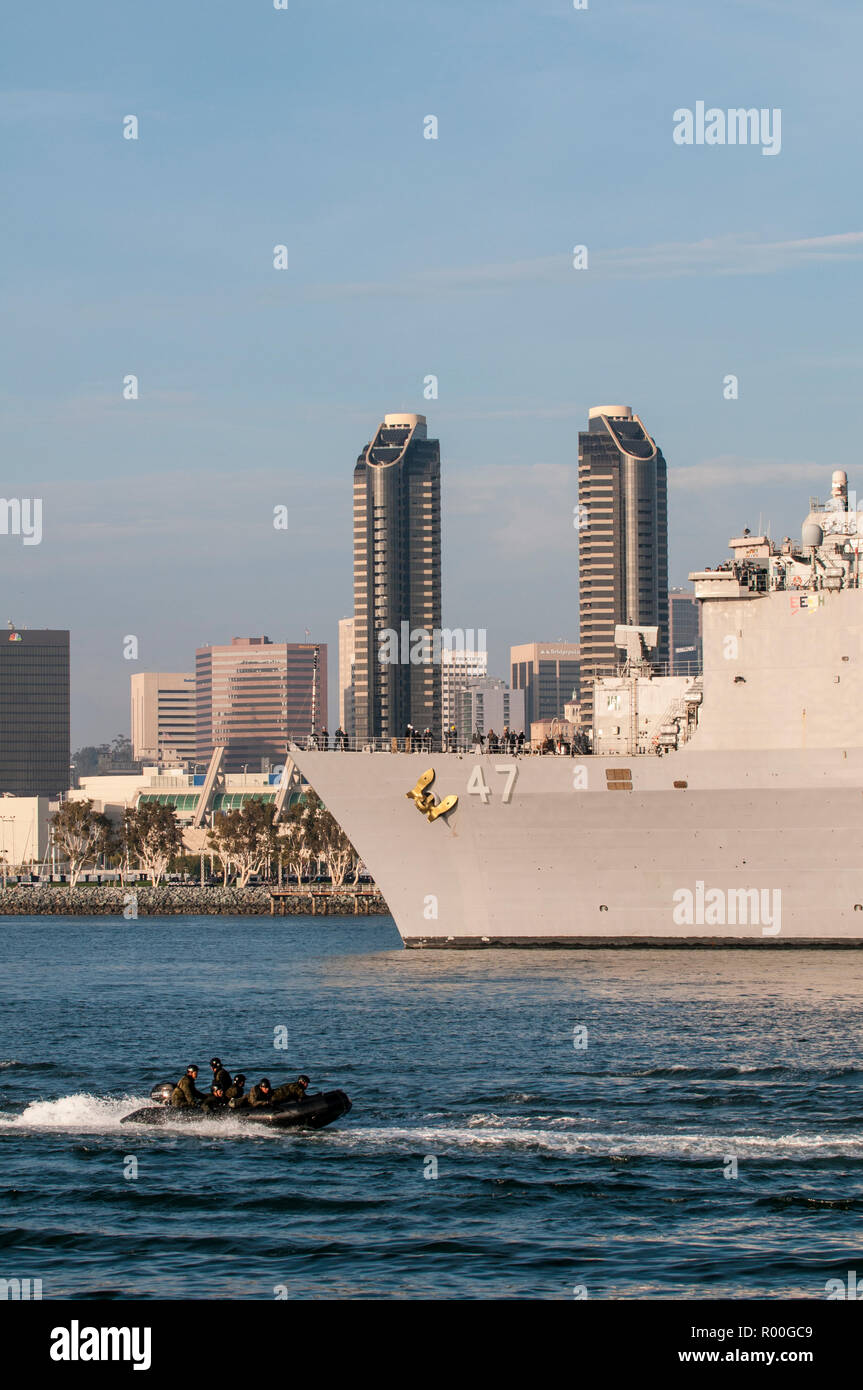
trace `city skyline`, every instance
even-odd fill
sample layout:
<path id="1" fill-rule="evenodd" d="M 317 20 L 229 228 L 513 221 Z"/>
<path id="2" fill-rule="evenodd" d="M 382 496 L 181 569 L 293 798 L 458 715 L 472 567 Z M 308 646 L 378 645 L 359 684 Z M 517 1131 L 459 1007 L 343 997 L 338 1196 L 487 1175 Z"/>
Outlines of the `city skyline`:
<path id="1" fill-rule="evenodd" d="M 341 676 L 341 661 L 333 664 L 323 682 L 327 689 L 322 693 L 325 699 L 325 713 L 322 719 L 318 719 L 318 725 L 327 724 L 333 729 L 341 722 L 340 709 L 342 702 L 342 695 L 339 684 Z M 537 643 L 534 636 L 526 643 L 513 643 L 510 636 L 503 632 L 492 633 L 491 649 L 501 653 L 506 652 L 508 658 L 500 658 L 500 669 L 505 670 L 511 668 L 512 652 L 516 647 L 539 646 L 561 642 L 572 646 L 577 650 L 580 644 L 579 640 L 572 641 L 570 634 L 565 633 L 551 640 L 548 633 L 542 642 Z M 336 639 L 321 639 L 319 645 L 324 649 L 331 645 L 340 653 L 342 645 L 341 628 L 345 621 L 355 622 L 353 618 L 348 620 L 329 617 L 325 630 L 334 629 Z M 144 668 L 136 659 L 131 664 L 133 668 L 130 672 L 127 668 L 122 674 L 131 676 L 133 688 L 136 680 L 152 679 L 156 675 L 160 674 L 157 661 L 152 667 Z M 573 507 L 574 517 L 573 525 L 577 527 L 584 510 L 584 502 L 579 502 Z M 692 592 L 680 586 L 670 586 L 666 592 L 666 603 L 671 593 Z M 94 738 L 103 738 L 109 736 L 105 728 L 94 728 L 92 732 Z M 306 629 L 306 642 L 302 644 L 287 643 L 288 647 L 308 645 L 312 639 L 308 629 Z M 82 745 L 87 741 L 72 734 L 72 747 Z M 592 421 L 600 409 L 608 408 L 591 407 L 588 412 L 588 419 Z M 407 418 L 425 421 L 425 417 L 421 416 L 403 417 L 394 415 L 385 417 L 391 419 Z M 219 622 L 219 615 L 210 615 L 209 620 L 210 627 Z M 361 460 L 377 438 L 376 433 L 361 455 Z M 130 738 L 134 733 L 134 714 L 129 727 Z M 665 469 L 665 461 L 662 457 L 662 451 L 658 448 L 658 454 Z M 205 648 L 222 645 L 218 643 L 205 643 Z M 575 590 L 575 598 L 579 596 L 579 586 L 576 581 Z M 534 634 L 538 624 L 534 622 L 531 630 Z M 126 726 L 124 725 L 117 732 L 126 733 Z M 448 615 L 444 612 L 442 622 L 448 621 Z M 72 650 L 74 654 L 74 631 L 72 637 Z M 72 692 L 72 702 L 74 708 L 74 682 Z M 327 664 L 325 660 L 323 671 L 327 672 Z M 295 631 L 297 622 L 290 624 Z M 21 625 L 22 630 L 27 630 L 27 625 Z M 330 714 L 334 706 L 336 713 Z M 256 625 L 253 617 L 251 625 Z"/>
<path id="2" fill-rule="evenodd" d="M 207 20 L 154 0 L 130 42 L 120 42 L 110 6 L 96 3 L 86 30 L 73 9 L 58 10 L 48 46 L 39 9 L 10 15 L 4 57 L 15 75 L 0 103 L 9 161 L 6 254 L 13 333 L 4 345 L 4 496 L 43 500 L 41 544 L 0 535 L 0 579 L 18 621 L 73 630 L 74 743 L 127 727 L 126 635 L 139 638 L 139 670 L 182 670 L 216 610 L 222 638 L 252 629 L 336 642 L 335 620 L 349 609 L 351 512 L 343 470 L 384 409 L 427 413 L 445 450 L 443 608 L 453 621 L 490 631 L 490 669 L 504 670 L 507 645 L 543 632 L 573 639 L 577 433 L 594 401 L 632 400 L 669 458 L 670 584 L 725 555 L 727 536 L 771 520 L 774 535 L 795 533 L 798 496 L 846 458 L 842 406 L 856 389 L 861 359 L 848 291 L 863 253 L 855 186 L 843 175 L 853 114 L 853 56 L 863 17 L 850 3 L 785 4 L 781 26 L 767 0 L 730 0 L 723 25 L 705 0 L 663 18 L 662 7 L 502 3 L 441 3 L 398 18 L 385 0 L 240 13 L 226 0 L 208 5 Z M 676 145 L 674 112 L 698 104 L 782 108 L 782 150 Z M 409 43 L 414 81 L 389 87 L 355 82 L 354 54 L 373 50 L 381 70 L 398 70 Z M 497 38 L 480 86 L 474 63 L 492 31 Z M 385 189 L 398 189 L 398 217 L 380 216 Z M 288 508 L 288 529 L 273 529 L 273 508 Z M 137 139 L 124 138 L 126 115 L 138 117 Z M 274 247 L 285 244 L 287 269 L 274 268 Z M 575 270 L 573 248 L 584 245 L 590 262 Z M 426 115 L 436 115 L 438 139 L 426 139 Z M 123 396 L 126 377 L 137 378 L 138 398 Z M 805 75 L 791 57 L 806 51 Z"/>

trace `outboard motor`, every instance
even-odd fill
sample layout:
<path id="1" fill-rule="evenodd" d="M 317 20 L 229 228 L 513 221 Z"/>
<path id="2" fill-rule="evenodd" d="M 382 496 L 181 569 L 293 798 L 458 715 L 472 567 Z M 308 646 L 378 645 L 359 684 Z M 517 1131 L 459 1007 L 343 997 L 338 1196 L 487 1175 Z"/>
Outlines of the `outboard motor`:
<path id="1" fill-rule="evenodd" d="M 166 1105 L 170 1103 L 171 1096 L 175 1088 L 173 1083 L 164 1082 L 160 1083 L 153 1087 L 150 1093 L 151 1100 L 156 1103 Z"/>

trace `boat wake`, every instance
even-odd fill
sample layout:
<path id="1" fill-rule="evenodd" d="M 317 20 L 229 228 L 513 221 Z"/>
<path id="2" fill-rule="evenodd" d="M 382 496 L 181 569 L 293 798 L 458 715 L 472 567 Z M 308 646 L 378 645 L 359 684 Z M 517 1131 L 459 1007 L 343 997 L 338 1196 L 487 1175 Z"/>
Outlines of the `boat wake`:
<path id="1" fill-rule="evenodd" d="M 773 1135 L 744 1135 L 737 1133 L 613 1133 L 585 1130 L 569 1131 L 508 1125 L 490 1126 L 486 1115 L 479 1126 L 469 1120 L 466 1126 L 429 1125 L 412 1128 L 362 1128 L 356 1125 L 333 1135 L 334 1142 L 350 1149 L 374 1149 L 439 1155 L 444 1153 L 537 1152 L 562 1158 L 601 1157 L 625 1161 L 637 1159 L 670 1159 L 723 1164 L 731 1154 L 741 1160 L 809 1160 L 837 1158 L 863 1160 L 863 1137 L 792 1133 Z"/>
<path id="2" fill-rule="evenodd" d="M 512 1153 L 535 1152 L 563 1158 L 594 1157 L 625 1161 L 640 1159 L 669 1159 L 723 1163 L 730 1154 L 742 1160 L 863 1160 L 863 1136 L 808 1133 L 760 1134 L 685 1132 L 612 1132 L 587 1127 L 601 1124 L 599 1117 L 538 1115 L 510 1118 L 483 1111 L 447 1125 L 437 1111 L 430 1123 L 407 1126 L 357 1126 L 328 1130 L 328 1140 L 351 1151 L 403 1153 Z M 158 1126 L 120 1124 L 124 1116 L 150 1103 L 149 1098 L 131 1094 L 115 1099 L 82 1092 L 50 1100 L 31 1101 L 21 1113 L 0 1112 L 0 1132 L 121 1134 L 153 1139 L 177 1134 L 224 1138 L 235 1136 L 250 1137 L 250 1127 L 232 1119 L 202 1120 L 192 1128 L 186 1121 L 167 1122 Z M 262 1126 L 254 1128 L 254 1136 L 271 1138 L 281 1131 Z"/>
<path id="3" fill-rule="evenodd" d="M 131 1094 L 118 1098 L 108 1098 L 81 1092 L 54 1099 L 30 1102 L 21 1113 L 0 1112 L 0 1130 L 109 1134 L 115 1131 L 124 1135 L 146 1134 L 152 1137 L 178 1133 L 225 1137 L 233 1134 L 247 1136 L 250 1128 L 230 1119 L 209 1122 L 203 1119 L 191 1129 L 188 1123 L 179 1120 L 173 1125 L 169 1119 L 155 1130 L 152 1126 L 121 1124 L 123 1117 L 138 1109 L 152 1105 L 150 1097 Z M 267 1135 L 272 1132 L 262 1127 L 253 1133 Z"/>
<path id="4" fill-rule="evenodd" d="M 121 1123 L 125 1117 L 137 1110 L 152 1110 L 152 1098 L 128 1094 L 119 1098 L 100 1097 L 84 1091 L 55 1099 L 30 1102 L 22 1112 L 0 1111 L 0 1130 L 41 1133 L 102 1134 L 122 1133 L 128 1142 L 128 1136 L 191 1135 L 202 1137 L 277 1137 L 284 1134 L 285 1127 L 255 1124 L 223 1115 L 216 1119 L 196 1118 L 193 1126 L 185 1117 L 172 1120 L 170 1108 L 166 1108 L 164 1117 L 157 1126 L 145 1123 Z M 317 1131 L 296 1129 L 297 1133 L 308 1135 Z"/>

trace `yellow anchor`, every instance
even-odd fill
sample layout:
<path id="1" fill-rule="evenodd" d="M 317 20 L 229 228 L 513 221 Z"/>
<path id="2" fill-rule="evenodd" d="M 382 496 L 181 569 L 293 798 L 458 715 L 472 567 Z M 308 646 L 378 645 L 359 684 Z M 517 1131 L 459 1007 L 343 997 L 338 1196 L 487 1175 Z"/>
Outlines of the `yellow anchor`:
<path id="1" fill-rule="evenodd" d="M 433 792 L 427 790 L 435 776 L 434 769 L 428 769 L 421 775 L 413 789 L 405 793 L 407 798 L 412 799 L 417 807 L 427 818 L 431 822 L 452 809 L 457 803 L 458 799 L 457 795 L 449 795 L 443 798 L 440 802 L 436 804 Z"/>

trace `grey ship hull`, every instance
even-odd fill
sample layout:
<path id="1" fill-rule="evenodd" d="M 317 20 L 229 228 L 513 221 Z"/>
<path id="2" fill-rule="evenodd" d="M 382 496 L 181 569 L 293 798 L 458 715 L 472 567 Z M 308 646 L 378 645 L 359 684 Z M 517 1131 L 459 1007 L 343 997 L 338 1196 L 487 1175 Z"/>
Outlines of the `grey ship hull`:
<path id="1" fill-rule="evenodd" d="M 407 946 L 447 948 L 526 947 L 855 947 L 863 945 L 863 750 L 696 751 L 685 747 L 664 757 L 528 757 L 427 753 L 291 752 L 295 762 L 347 833 L 379 886 Z M 458 794 L 458 806 L 431 823 L 406 795 L 426 768 L 435 768 L 435 797 Z M 467 789 L 478 765 L 491 795 L 486 798 Z M 509 766 L 518 769 L 508 802 L 504 800 Z"/>

